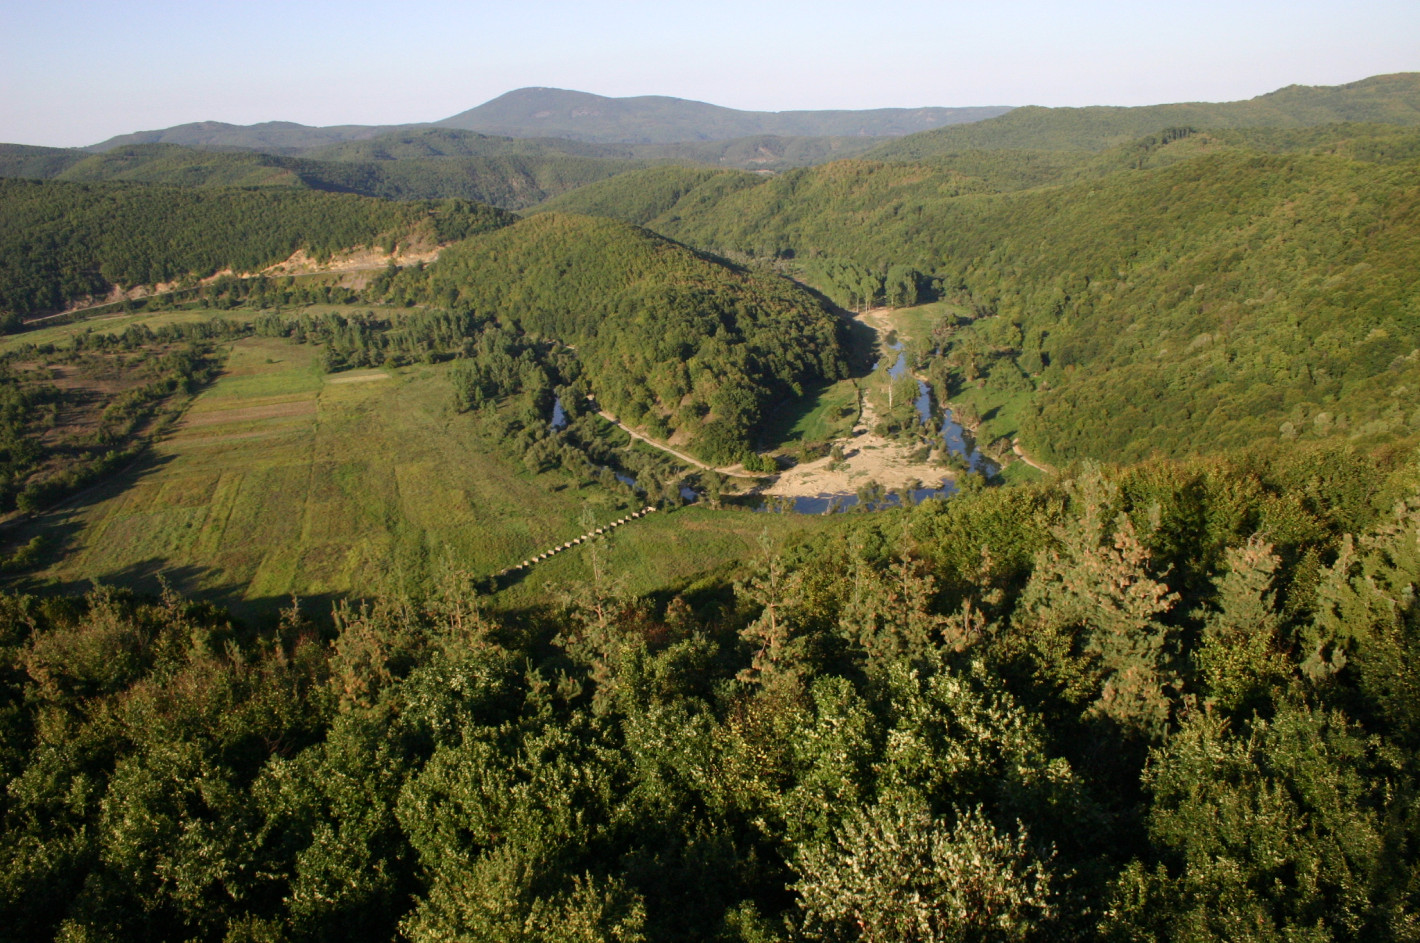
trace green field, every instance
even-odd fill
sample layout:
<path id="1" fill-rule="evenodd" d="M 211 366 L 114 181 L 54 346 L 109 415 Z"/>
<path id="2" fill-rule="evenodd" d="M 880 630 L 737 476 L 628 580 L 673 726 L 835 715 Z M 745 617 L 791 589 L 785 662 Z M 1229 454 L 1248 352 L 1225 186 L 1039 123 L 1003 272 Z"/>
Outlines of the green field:
<path id="1" fill-rule="evenodd" d="M 423 578 L 445 562 L 476 577 L 489 575 L 580 534 L 584 509 L 601 525 L 640 503 L 558 471 L 533 475 L 518 460 L 501 458 L 472 415 L 453 413 L 441 365 L 323 375 L 318 368 L 320 348 L 265 337 L 236 341 L 221 378 L 197 397 L 174 432 L 157 445 L 148 460 L 28 525 L 19 538 L 42 532 L 58 542 L 51 562 L 32 582 L 80 589 L 93 580 L 153 589 L 160 575 L 182 591 L 214 598 L 241 614 L 257 614 L 288 604 L 292 594 L 322 600 Z M 811 519 L 786 522 L 768 516 L 694 510 L 654 516 L 622 529 L 615 539 L 635 585 L 670 586 L 744 555 L 761 528 L 790 529 L 824 526 Z M 548 580 L 578 570 L 577 561 L 558 559 L 508 590 L 511 598 L 526 601 L 541 593 Z"/>
<path id="2" fill-rule="evenodd" d="M 805 443 L 827 442 L 849 434 L 859 415 L 858 388 L 857 381 L 849 379 L 833 383 L 786 403 L 765 421 L 762 433 L 763 442 L 774 445 L 798 441 Z"/>
<path id="3" fill-rule="evenodd" d="M 965 312 L 959 304 L 943 301 L 938 301 L 907 308 L 893 309 L 890 316 L 893 323 L 902 339 L 906 341 L 925 341 L 939 322 L 948 315 L 962 316 Z"/>

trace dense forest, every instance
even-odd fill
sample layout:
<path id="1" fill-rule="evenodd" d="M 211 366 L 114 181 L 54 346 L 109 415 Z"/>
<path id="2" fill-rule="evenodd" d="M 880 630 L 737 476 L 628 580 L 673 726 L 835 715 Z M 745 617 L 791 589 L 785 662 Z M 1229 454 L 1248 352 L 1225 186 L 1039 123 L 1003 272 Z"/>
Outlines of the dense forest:
<path id="1" fill-rule="evenodd" d="M 869 155 L 875 158 L 917 160 L 943 153 L 964 150 L 1030 148 L 1054 150 L 1099 150 L 1173 127 L 1219 128 L 1296 128 L 1345 122 L 1369 122 L 1407 126 L 1420 125 L 1420 79 L 1415 72 L 1373 77 L 1345 85 L 1330 87 L 1291 86 L 1245 101 L 1218 103 L 1185 103 L 1135 107 L 1019 108 L 987 120 L 926 131 L 883 144 Z"/>
<path id="2" fill-rule="evenodd" d="M 910 510 L 844 518 L 846 526 L 799 547 L 764 546 L 740 582 L 667 597 L 631 598 L 618 591 L 616 542 L 591 546 L 600 578 L 573 588 L 565 603 L 518 615 L 489 613 L 454 571 L 424 599 L 386 598 L 342 608 L 325 631 L 294 606 L 277 626 L 254 632 L 173 594 L 146 601 L 109 588 L 75 601 L 7 595 L 3 607 L 3 817 L 0 913 L 14 938 L 549 940 L 936 940 L 1083 937 L 1126 940 L 1410 939 L 1416 905 L 1417 620 L 1412 588 L 1420 523 L 1415 466 L 1405 458 L 1300 447 L 1287 456 L 1084 469 L 1051 485 L 987 491 Z"/>
<path id="3" fill-rule="evenodd" d="M 741 271 L 632 226 L 608 220 L 546 214 L 453 246 L 421 272 L 406 271 L 390 280 L 386 295 L 402 303 L 417 301 L 498 314 L 504 323 L 575 348 L 597 400 L 619 417 L 658 436 L 683 441 L 710 461 L 727 464 L 742 456 L 767 405 L 776 397 L 801 395 L 807 386 L 847 375 L 836 320 L 818 299 L 783 279 Z"/>
<path id="4" fill-rule="evenodd" d="M 1329 138 L 1310 136 L 1306 153 L 1263 154 L 1245 147 L 1205 147 L 1193 156 L 1070 183 L 993 191 L 990 182 L 944 167 L 847 161 L 755 181 L 728 174 L 672 178 L 669 171 L 652 171 L 642 193 L 635 174 L 583 189 L 554 203 L 560 208 L 622 208 L 622 216 L 695 246 L 778 260 L 846 307 L 902 303 L 889 284 L 935 282 L 937 293 L 960 299 L 978 316 L 943 338 L 942 355 L 974 367 L 955 370 L 954 384 L 995 384 L 999 397 L 1032 390 L 1034 405 L 1018 431 L 1057 461 L 1084 456 L 1129 459 L 1231 448 L 1256 440 L 1345 430 L 1382 436 L 1414 428 L 1405 390 L 1414 388 L 1416 317 L 1413 282 L 1420 232 L 1410 137 L 1397 158 L 1356 159 L 1322 142 L 1355 142 L 1355 129 L 1342 128 Z M 1195 146 L 1183 135 L 1159 147 Z"/>
<path id="5" fill-rule="evenodd" d="M 447 131 L 431 142 L 432 133 L 344 145 L 331 150 L 337 156 L 322 160 L 247 152 L 207 151 L 170 144 L 129 145 L 90 155 L 82 152 L 8 146 L 0 149 L 0 175 L 85 183 L 112 181 L 200 187 L 281 187 L 356 194 L 392 200 L 465 199 L 518 210 L 580 186 L 645 166 L 645 161 L 564 153 L 554 148 L 508 141 L 509 146 L 498 146 L 500 139 L 473 147 L 448 147 Z M 343 156 L 350 153 L 379 155 L 364 160 Z"/>
<path id="6" fill-rule="evenodd" d="M 107 294 L 110 289 L 206 277 L 225 269 L 249 272 L 286 260 L 299 249 L 319 258 L 350 248 L 417 242 L 433 246 L 511 222 L 510 214 L 482 205 L 459 201 L 400 203 L 353 196 L 280 190 L 212 189 L 0 180 L 0 309 L 11 328 L 20 315 L 61 307 L 87 297 Z"/>

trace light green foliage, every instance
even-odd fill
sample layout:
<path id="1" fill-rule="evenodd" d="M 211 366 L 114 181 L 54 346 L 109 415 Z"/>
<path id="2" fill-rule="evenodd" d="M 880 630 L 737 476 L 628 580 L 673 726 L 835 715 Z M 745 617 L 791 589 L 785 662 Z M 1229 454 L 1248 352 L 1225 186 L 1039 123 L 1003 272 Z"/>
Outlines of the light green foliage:
<path id="1" fill-rule="evenodd" d="M 795 887 L 803 897 L 807 932 L 816 939 L 881 941 L 888 943 L 1029 939 L 1053 914 L 1049 868 L 1031 852 L 1026 832 L 1016 835 L 1000 832 L 978 810 L 957 813 L 954 823 L 933 818 L 923 803 L 900 800 L 879 803 L 854 814 L 833 841 L 806 847 L 795 864 L 802 877 Z"/>
<path id="2" fill-rule="evenodd" d="M 1168 627 L 1159 620 L 1179 598 L 1151 573 L 1148 553 L 1129 518 L 1113 511 L 1114 489 L 1097 469 L 1071 483 L 1074 515 L 1056 531 L 1057 548 L 1040 552 L 1012 626 L 1039 654 L 1041 668 L 1071 701 L 1087 705 L 1085 714 L 1108 718 L 1120 727 L 1155 738 L 1162 734 L 1171 711 L 1167 689 L 1171 679 L 1166 660 Z"/>
<path id="3" fill-rule="evenodd" d="M 1265 542 L 1253 537 L 1246 546 L 1227 550 L 1226 571 L 1217 581 L 1218 608 L 1206 616 L 1201 643 L 1196 656 L 1209 695 L 1223 710 L 1235 710 L 1259 699 L 1285 680 L 1289 667 L 1280 650 L 1279 619 L 1271 584 L 1281 560 Z"/>
<path id="4" fill-rule="evenodd" d="M 411 939 L 453 940 L 475 933 L 488 940 L 549 940 L 562 919 L 582 923 L 581 934 L 614 934 L 608 938 L 638 939 L 644 912 L 625 887 L 588 878 L 566 879 L 580 861 L 590 865 L 614 802 L 618 763 L 586 720 L 573 716 L 565 726 L 528 730 L 505 745 L 501 736 L 491 736 L 438 750 L 424 770 L 407 784 L 398 805 L 401 822 L 429 880 L 429 892 L 403 925 Z"/>

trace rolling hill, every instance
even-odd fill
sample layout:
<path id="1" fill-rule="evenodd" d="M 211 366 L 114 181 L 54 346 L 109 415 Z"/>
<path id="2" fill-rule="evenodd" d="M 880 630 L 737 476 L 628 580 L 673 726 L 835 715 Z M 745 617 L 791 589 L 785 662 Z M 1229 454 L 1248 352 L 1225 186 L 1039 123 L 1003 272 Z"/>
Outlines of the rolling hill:
<path id="1" fill-rule="evenodd" d="M 285 260 L 300 249 L 317 258 L 359 247 L 419 243 L 427 246 L 452 241 L 489 226 L 507 225 L 512 214 L 486 206 L 459 201 L 433 203 L 384 201 L 359 196 L 276 188 L 260 189 L 164 187 L 117 183 L 79 184 L 57 181 L 0 180 L 0 308 L 11 325 L 21 315 L 55 308 L 113 289 L 208 276 L 225 269 L 249 273 Z"/>
<path id="2" fill-rule="evenodd" d="M 317 160 L 238 151 L 213 151 L 170 144 L 144 144 L 118 147 L 96 154 L 56 149 L 0 148 L 0 176 L 91 182 L 115 181 L 189 187 L 283 187 L 357 194 L 393 200 L 460 198 L 512 209 L 524 208 L 591 182 L 647 165 L 644 161 L 573 155 L 559 149 L 505 139 L 490 139 L 492 146 L 462 148 L 469 153 L 420 157 Z M 437 136 L 451 132 L 425 132 Z"/>
<path id="3" fill-rule="evenodd" d="M 1213 130 L 1266 127 L 1293 128 L 1349 122 L 1420 125 L 1420 72 L 1375 76 L 1346 85 L 1323 87 L 1291 86 L 1245 101 L 1222 103 L 1183 103 L 1136 107 L 1047 108 L 1029 105 L 979 123 L 927 131 L 881 145 L 866 156 L 879 159 L 912 161 L 952 152 L 983 149 L 1100 150 L 1175 127 Z"/>
<path id="4" fill-rule="evenodd" d="M 978 316 L 943 336 L 945 395 L 979 400 L 983 414 L 1025 395 L 1032 404 L 1018 425 L 992 431 L 1019 434 L 1049 458 L 1133 459 L 1235 448 L 1264 439 L 1338 434 L 1373 438 L 1408 434 L 1420 421 L 1402 393 L 1420 379 L 1412 352 L 1420 301 L 1409 273 L 1420 263 L 1420 217 L 1415 206 L 1413 139 L 1385 135 L 1384 160 L 1354 159 L 1354 150 L 1374 157 L 1375 144 L 1342 125 L 1329 140 L 1305 134 L 1306 150 L 1264 154 L 1237 141 L 1180 139 L 1152 150 L 1183 149 L 1141 169 L 1121 151 L 1100 168 L 1077 164 L 1048 185 L 1004 191 L 945 166 L 847 161 L 761 179 L 748 175 L 645 171 L 588 187 L 549 204 L 549 208 L 610 213 L 711 251 L 779 260 L 846 305 L 879 304 L 893 267 L 924 273 Z"/>

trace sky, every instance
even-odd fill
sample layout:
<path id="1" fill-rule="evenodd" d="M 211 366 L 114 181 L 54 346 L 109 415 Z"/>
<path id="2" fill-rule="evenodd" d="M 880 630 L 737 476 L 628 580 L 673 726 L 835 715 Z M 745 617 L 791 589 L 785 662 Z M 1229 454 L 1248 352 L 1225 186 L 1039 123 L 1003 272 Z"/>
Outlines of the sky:
<path id="1" fill-rule="evenodd" d="M 311 125 L 407 123 L 440 120 L 522 86 L 551 86 L 614 96 L 660 94 L 751 110 L 998 105 L 1129 105 L 1246 99 L 1290 84 L 1337 85 L 1384 73 L 1420 70 L 1420 2 L 1412 0 L 1169 1 L 936 0 L 620 2 L 544 0 L 366 2 L 230 0 L 0 0 L 0 142 L 63 146 L 89 145 L 118 134 L 210 119 L 239 124 L 281 119 Z"/>

